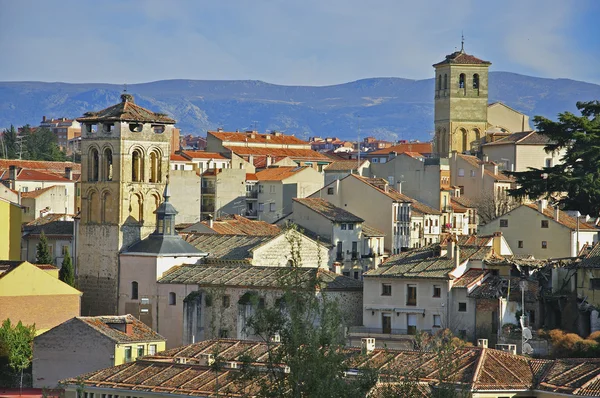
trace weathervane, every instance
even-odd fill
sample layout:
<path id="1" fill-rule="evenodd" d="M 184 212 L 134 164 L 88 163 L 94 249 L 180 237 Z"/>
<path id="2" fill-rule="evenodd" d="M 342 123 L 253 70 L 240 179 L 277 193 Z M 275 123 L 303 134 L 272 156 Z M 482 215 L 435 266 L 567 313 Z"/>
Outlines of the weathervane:
<path id="1" fill-rule="evenodd" d="M 464 52 L 464 34 L 462 30 L 461 33 L 461 52 Z"/>

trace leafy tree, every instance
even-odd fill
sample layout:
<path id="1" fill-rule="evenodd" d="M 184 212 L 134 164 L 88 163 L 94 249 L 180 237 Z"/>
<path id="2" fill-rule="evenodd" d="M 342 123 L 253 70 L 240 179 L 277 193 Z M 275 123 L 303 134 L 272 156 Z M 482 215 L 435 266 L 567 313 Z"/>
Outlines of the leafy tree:
<path id="1" fill-rule="evenodd" d="M 61 268 L 59 272 L 59 279 L 64 282 L 73 287 L 75 286 L 75 280 L 74 269 L 72 263 L 71 257 L 67 248 L 63 259 Z"/>
<path id="2" fill-rule="evenodd" d="M 46 236 L 42 230 L 39 242 L 37 245 L 37 252 L 36 256 L 37 260 L 36 259 L 37 264 L 53 264 L 54 262 L 49 248 L 48 243 Z"/>
<path id="3" fill-rule="evenodd" d="M 569 112 L 560 113 L 557 122 L 538 116 L 533 119 L 539 133 L 549 137 L 552 142 L 545 147 L 546 152 L 551 152 L 566 149 L 562 164 L 520 172 L 507 172 L 516 178 L 518 188 L 510 191 L 511 195 L 518 197 L 538 198 L 543 197 L 554 200 L 565 208 L 571 210 L 578 210 L 584 214 L 596 215 L 600 214 L 600 101 L 577 102 L 577 107 L 582 116 L 577 116 Z"/>
<path id="4" fill-rule="evenodd" d="M 35 325 L 29 326 L 25 326 L 19 321 L 13 328 L 10 319 L 6 319 L 2 324 L 0 328 L 0 356 L 7 358 L 8 368 L 0 369 L 0 373 L 8 377 L 11 372 L 13 377 L 20 374 L 20 380 L 19 384 L 22 389 L 23 386 L 23 378 L 24 370 L 29 367 L 33 358 L 32 346 L 35 335 Z M 7 383 L 7 379 L 2 382 Z"/>
<path id="5" fill-rule="evenodd" d="M 0 140 L 0 154 L 2 158 L 9 159 L 14 159 L 18 158 L 19 150 L 17 140 L 17 131 L 12 124 L 9 129 L 6 129 L 2 132 L 2 136 Z"/>
<path id="6" fill-rule="evenodd" d="M 66 156 L 60 149 L 57 144 L 57 139 L 55 134 L 49 129 L 44 127 L 33 130 L 28 126 L 25 126 L 22 131 L 22 134 L 24 138 L 26 153 L 26 158 L 32 160 L 55 161 L 62 161 L 66 160 Z"/>

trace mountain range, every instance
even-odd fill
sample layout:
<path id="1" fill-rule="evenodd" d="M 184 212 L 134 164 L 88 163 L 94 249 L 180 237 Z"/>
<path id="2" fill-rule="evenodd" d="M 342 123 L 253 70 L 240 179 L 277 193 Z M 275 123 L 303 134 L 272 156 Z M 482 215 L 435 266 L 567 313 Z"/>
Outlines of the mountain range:
<path id="1" fill-rule="evenodd" d="M 432 138 L 434 79 L 414 80 L 399 78 L 369 78 L 348 83 L 328 86 L 285 86 L 250 80 L 228 81 L 184 80 L 165 80 L 147 83 L 127 85 L 127 91 L 135 96 L 136 103 L 152 110 L 166 113 L 175 118 L 183 134 L 204 135 L 207 130 L 222 127 L 228 131 L 255 129 L 261 131 L 276 130 L 306 139 L 311 136 L 336 136 L 342 139 L 354 139 L 370 135 L 389 140 L 407 139 L 428 140 Z M 103 109 L 118 102 L 124 86 L 98 83 L 81 84 L 34 82 L 0 82 L 0 127 L 19 126 L 26 124 L 38 125 L 43 117 L 80 117 L 85 112 Z M 576 112 L 575 102 L 600 99 L 600 85 L 566 79 L 548 79 L 503 72 L 489 72 L 489 103 L 499 101 L 530 116 L 540 115 L 553 119 L 562 111 Z"/>

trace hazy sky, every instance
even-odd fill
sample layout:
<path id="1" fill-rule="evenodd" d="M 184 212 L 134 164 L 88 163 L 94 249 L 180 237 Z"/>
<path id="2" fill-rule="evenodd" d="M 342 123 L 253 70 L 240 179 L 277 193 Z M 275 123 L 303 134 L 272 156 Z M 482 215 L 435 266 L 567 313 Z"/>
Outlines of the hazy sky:
<path id="1" fill-rule="evenodd" d="M 512 72 L 543 77 L 566 78 L 600 83 L 600 0 L 510 0 L 494 1 L 472 0 L 435 1 L 421 0 L 217 0 L 213 1 L 173 0 L 0 0 L 0 81 L 34 80 L 39 81 L 132 83 L 169 79 L 251 79 L 283 84 L 322 85 L 341 83 L 369 77 L 401 77 L 419 79 L 433 77 L 433 65 L 460 46 L 461 30 L 465 32 L 465 51 L 492 62 L 491 70 Z"/>

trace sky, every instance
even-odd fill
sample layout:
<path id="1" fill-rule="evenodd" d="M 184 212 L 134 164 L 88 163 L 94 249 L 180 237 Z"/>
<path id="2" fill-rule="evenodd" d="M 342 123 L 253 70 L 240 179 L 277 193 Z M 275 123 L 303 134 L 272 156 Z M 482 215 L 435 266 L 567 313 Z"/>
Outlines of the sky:
<path id="1" fill-rule="evenodd" d="M 166 0 L 0 0 L 0 81 L 36 81 L 84 83 L 95 82 L 128 84 L 168 79 L 227 80 L 249 79 L 288 85 L 330 85 L 374 77 L 395 77 L 422 79 L 434 77 L 432 65 L 461 46 L 461 32 L 465 32 L 465 52 L 492 62 L 491 70 L 552 78 L 567 78 L 600 84 L 600 0 L 505 0 L 501 1 L 467 0 L 442 1 L 434 0 Z"/>

